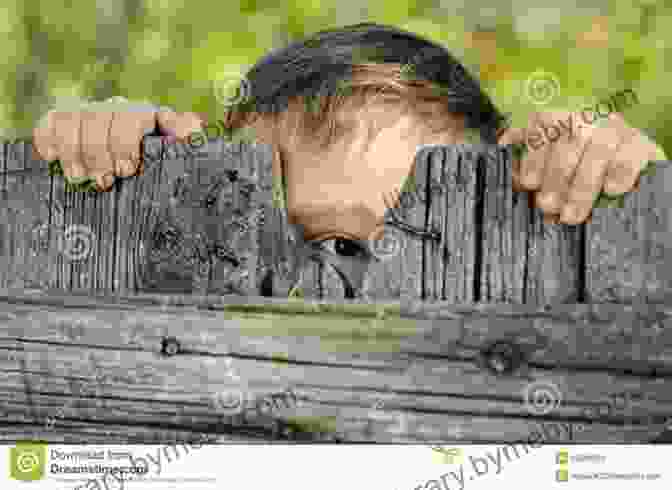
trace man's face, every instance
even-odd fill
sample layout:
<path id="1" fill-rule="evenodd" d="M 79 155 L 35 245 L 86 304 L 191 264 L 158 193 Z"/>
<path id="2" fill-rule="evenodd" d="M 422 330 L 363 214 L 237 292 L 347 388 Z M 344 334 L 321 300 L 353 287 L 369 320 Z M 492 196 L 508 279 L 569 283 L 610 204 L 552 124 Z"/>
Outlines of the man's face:
<path id="1" fill-rule="evenodd" d="M 390 197 L 398 193 L 411 170 L 418 147 L 425 144 L 456 144 L 463 134 L 459 129 L 458 120 L 454 122 L 455 129 L 450 129 L 430 136 L 421 130 L 417 116 L 407 115 L 401 116 L 389 107 L 381 106 L 373 108 L 367 108 L 351 138 L 341 139 L 325 150 L 309 141 L 295 144 L 288 148 L 285 157 L 285 176 L 287 184 L 287 203 L 289 222 L 303 226 L 305 240 L 316 240 L 340 238 L 354 240 L 366 240 L 383 225 L 385 211 L 392 201 Z M 371 139 L 368 129 L 372 123 L 382 129 Z"/>

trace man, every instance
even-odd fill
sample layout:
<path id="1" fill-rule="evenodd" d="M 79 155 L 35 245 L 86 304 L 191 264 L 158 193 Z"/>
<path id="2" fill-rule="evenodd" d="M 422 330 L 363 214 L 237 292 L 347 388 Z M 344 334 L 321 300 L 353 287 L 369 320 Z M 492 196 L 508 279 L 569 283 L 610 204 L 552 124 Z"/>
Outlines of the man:
<path id="1" fill-rule="evenodd" d="M 535 127 L 578 116 L 570 113 L 535 113 L 527 128 L 501 129 L 504 118 L 478 83 L 447 50 L 418 36 L 393 27 L 367 23 L 326 31 L 267 54 L 246 76 L 251 91 L 248 103 L 232 108 L 225 122 L 230 129 L 252 128 L 257 138 L 275 148 L 274 174 L 283 178 L 286 185 L 286 209 L 290 223 L 302 225 L 305 239 L 319 241 L 334 239 L 336 253 L 353 256 L 367 239 L 381 229 L 389 195 L 402 187 L 420 145 L 464 143 L 475 130 L 483 142 L 505 144 L 525 142 L 527 134 Z M 587 221 L 599 192 L 622 194 L 635 189 L 641 171 L 648 161 L 666 159 L 660 148 L 642 133 L 628 125 L 619 114 L 613 114 L 599 125 L 586 125 L 582 131 L 568 132 L 554 143 L 527 153 L 512 168 L 515 190 L 536 192 L 535 203 L 553 223 L 577 224 Z M 152 132 L 183 139 L 200 130 L 203 122 L 196 114 L 155 109 L 131 110 L 128 105 L 104 111 L 49 112 L 34 133 L 35 147 L 45 160 L 60 159 L 66 178 L 93 177 L 99 190 L 110 190 L 115 178 L 134 175 L 140 166 L 140 138 Z M 316 110 L 307 106 L 306 100 L 317 102 Z"/>

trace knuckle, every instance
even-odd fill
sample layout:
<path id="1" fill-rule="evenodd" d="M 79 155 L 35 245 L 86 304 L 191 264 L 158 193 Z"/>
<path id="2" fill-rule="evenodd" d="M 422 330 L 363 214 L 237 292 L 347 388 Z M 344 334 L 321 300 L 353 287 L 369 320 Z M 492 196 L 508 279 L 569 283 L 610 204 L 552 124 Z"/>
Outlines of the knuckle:
<path id="1" fill-rule="evenodd" d="M 604 191 L 609 194 L 621 194 L 625 193 L 629 190 L 629 186 L 624 185 L 623 182 L 617 181 L 607 181 L 604 187 Z"/>

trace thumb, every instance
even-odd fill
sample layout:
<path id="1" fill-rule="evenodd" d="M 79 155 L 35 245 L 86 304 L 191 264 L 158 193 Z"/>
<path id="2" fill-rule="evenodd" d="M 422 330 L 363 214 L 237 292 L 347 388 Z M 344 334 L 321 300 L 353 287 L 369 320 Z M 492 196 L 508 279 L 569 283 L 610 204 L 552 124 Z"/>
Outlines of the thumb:
<path id="1" fill-rule="evenodd" d="M 502 146 L 525 142 L 525 128 L 505 128 L 499 132 L 497 136 L 497 140 L 498 144 Z"/>

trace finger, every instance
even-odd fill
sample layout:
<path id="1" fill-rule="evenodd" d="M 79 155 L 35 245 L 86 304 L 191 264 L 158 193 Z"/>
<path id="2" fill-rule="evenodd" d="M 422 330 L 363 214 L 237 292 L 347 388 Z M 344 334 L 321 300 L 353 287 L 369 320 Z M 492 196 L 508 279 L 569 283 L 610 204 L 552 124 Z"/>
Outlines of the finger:
<path id="1" fill-rule="evenodd" d="M 140 163 L 137 166 L 136 170 L 135 175 L 140 176 L 144 175 L 144 160 L 141 159 Z"/>
<path id="2" fill-rule="evenodd" d="M 109 151 L 108 142 L 108 136 L 112 118 L 115 113 L 108 111 L 85 111 L 80 114 L 82 123 L 80 144 L 85 167 L 88 175 L 93 176 L 101 175 L 114 172 L 114 161 Z"/>
<path id="3" fill-rule="evenodd" d="M 544 224 L 550 225 L 551 224 L 558 224 L 560 220 L 560 215 L 555 213 L 545 213 L 543 216 L 543 220 Z"/>
<path id="4" fill-rule="evenodd" d="M 192 134 L 198 132 L 202 132 L 203 118 L 197 114 L 192 112 L 179 113 L 172 111 L 160 111 L 157 115 L 157 121 L 162 132 L 169 136 L 173 136 L 179 139 L 185 139 Z"/>
<path id="5" fill-rule="evenodd" d="M 53 115 L 53 111 L 50 111 L 42 117 L 33 131 L 33 145 L 40 158 L 48 162 L 59 158 L 56 145 L 56 140 L 54 132 Z"/>
<path id="6" fill-rule="evenodd" d="M 114 161 L 114 174 L 123 177 L 127 177 L 135 174 L 140 162 L 140 147 L 142 138 L 153 130 L 156 124 L 156 113 L 152 111 L 130 111 L 126 112 L 115 112 L 111 124 L 109 140 L 109 145 L 111 154 Z"/>
<path id="7" fill-rule="evenodd" d="M 499 135 L 498 140 L 498 144 L 503 146 L 521 143 L 525 141 L 525 128 L 508 128 Z"/>
<path id="8" fill-rule="evenodd" d="M 605 176 L 604 191 L 609 194 L 623 194 L 632 190 L 638 184 L 640 173 L 647 162 L 655 159 L 658 153 L 658 147 L 641 133 L 631 128 L 630 136 L 626 140 L 619 148 L 609 165 Z"/>
<path id="9" fill-rule="evenodd" d="M 587 141 L 577 134 L 572 135 L 559 129 L 557 123 L 566 119 L 571 124 L 572 115 L 568 113 L 552 113 L 553 122 L 548 122 L 546 127 L 548 135 L 550 152 L 545 167 L 541 190 L 538 194 L 536 204 L 544 213 L 559 214 L 566 200 L 570 184 Z M 555 124 L 551 129 L 550 124 Z"/>
<path id="10" fill-rule="evenodd" d="M 100 174 L 95 176 L 96 187 L 98 191 L 107 191 L 111 189 L 113 185 L 115 180 L 115 176 L 109 173 L 102 175 Z"/>
<path id="11" fill-rule="evenodd" d="M 529 149 L 522 158 L 520 164 L 520 183 L 522 187 L 528 190 L 540 190 L 543 180 L 546 163 L 549 157 L 552 145 L 546 144 L 541 128 L 544 124 L 540 114 L 535 114 L 532 119 L 532 123 L 537 127 L 530 127 L 526 132 L 525 144 Z"/>
<path id="12" fill-rule="evenodd" d="M 583 222 L 591 212 L 595 200 L 601 191 L 608 165 L 613 155 L 615 144 L 612 131 L 595 131 L 586 147 L 576 172 L 572 180 L 566 203 L 562 209 L 561 222 L 568 224 L 577 224 Z"/>
<path id="13" fill-rule="evenodd" d="M 54 139 L 57 153 L 62 165 L 64 176 L 74 178 L 82 178 L 86 176 L 86 169 L 82 160 L 80 140 L 81 122 L 80 112 L 54 112 L 52 116 L 52 122 L 54 126 Z"/>

